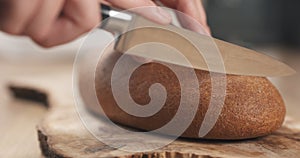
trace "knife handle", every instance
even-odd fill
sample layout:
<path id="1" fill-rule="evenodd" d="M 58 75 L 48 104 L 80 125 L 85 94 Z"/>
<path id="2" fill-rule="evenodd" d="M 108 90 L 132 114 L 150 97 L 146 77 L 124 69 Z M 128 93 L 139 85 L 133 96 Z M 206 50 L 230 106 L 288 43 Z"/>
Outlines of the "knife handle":
<path id="1" fill-rule="evenodd" d="M 123 12 L 119 10 L 112 8 L 109 6 L 101 4 L 101 10 L 102 20 L 101 24 L 99 28 L 103 29 L 110 32 L 115 36 L 120 36 L 118 35 L 122 34 L 127 31 L 131 21 L 133 18 L 134 14 L 132 13 L 127 12 Z"/>
<path id="2" fill-rule="evenodd" d="M 105 19 L 110 17 L 109 14 L 110 10 L 111 12 L 111 7 L 107 5 L 101 4 L 100 4 L 102 19 L 100 20 L 105 20 Z"/>

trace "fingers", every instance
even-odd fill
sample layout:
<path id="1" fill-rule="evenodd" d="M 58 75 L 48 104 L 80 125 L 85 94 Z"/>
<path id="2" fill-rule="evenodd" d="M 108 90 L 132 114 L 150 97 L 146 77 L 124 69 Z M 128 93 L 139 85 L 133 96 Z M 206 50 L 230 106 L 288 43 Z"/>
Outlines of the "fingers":
<path id="1" fill-rule="evenodd" d="M 61 11 L 64 4 L 64 0 L 44 0 L 40 3 L 42 3 L 38 9 L 36 13 L 30 22 L 25 29 L 25 30 L 24 34 L 31 37 L 34 41 L 41 43 L 48 38 L 49 34 L 49 30 L 53 27 L 53 24 L 57 19 Z"/>
<path id="2" fill-rule="evenodd" d="M 112 5 L 106 0 L 98 0 L 99 5 L 100 4 L 102 4 L 110 6 Z"/>
<path id="3" fill-rule="evenodd" d="M 105 0 L 108 2 L 112 5 L 116 7 L 124 9 L 128 9 L 133 12 L 137 13 L 155 22 L 162 24 L 167 24 L 171 23 L 172 19 L 170 14 L 162 9 L 163 8 L 158 7 L 150 0 Z"/>
<path id="4" fill-rule="evenodd" d="M 44 35 L 42 39 L 37 39 L 36 42 L 43 46 L 48 47 L 66 43 L 78 37 L 82 34 L 89 31 L 100 23 L 99 6 L 97 0 L 90 0 L 86 1 L 78 0 L 66 0 L 62 9 L 61 15 L 51 22 L 48 32 Z"/>
<path id="5" fill-rule="evenodd" d="M 207 16 L 203 5 L 202 0 L 196 0 L 195 3 L 196 1 L 196 5 L 199 9 L 200 15 L 202 15 L 201 18 L 201 23 L 205 28 L 208 33 L 211 34 L 211 31 L 207 23 Z"/>
<path id="6" fill-rule="evenodd" d="M 203 6 L 201 0 L 188 0 L 190 1 L 182 0 L 175 0 L 171 1 L 167 0 L 161 0 L 162 3 L 167 6 L 176 9 L 183 13 L 178 13 L 178 18 L 181 23 L 183 26 L 184 27 L 200 33 L 202 34 L 209 35 L 210 35 L 210 30 L 207 24 L 206 19 L 206 14 Z M 186 14 L 192 18 L 189 18 L 185 15 L 183 14 Z M 199 27 L 200 24 L 203 27 Z"/>
<path id="7" fill-rule="evenodd" d="M 99 4 L 97 0 L 89 0 L 85 1 L 81 0 L 31 0 L 29 4 L 28 1 L 20 0 L 9 0 L 5 1 L 0 1 L 0 29 L 5 32 L 16 35 L 26 35 L 30 37 L 37 43 L 45 47 L 49 47 L 57 45 L 66 43 L 73 40 L 82 34 L 88 31 L 94 27 L 99 24 L 100 17 L 99 10 Z"/>
<path id="8" fill-rule="evenodd" d="M 35 41 L 41 45 L 48 47 L 68 42 L 76 38 L 82 34 L 88 31 L 99 23 L 100 18 L 98 0 L 33 0 L 29 3 L 23 0 L 8 0 L 6 1 L 0 1 L 0 29 L 11 34 L 22 35 L 28 35 Z M 155 5 L 155 3 L 150 0 L 101 0 L 107 4 L 124 9 L 131 9 L 131 11 L 135 12 L 155 22 L 163 24 L 167 24 L 172 21 L 171 16 L 165 11 Z M 207 32 L 209 32 L 209 28 L 206 23 L 206 15 L 202 3 L 198 0 L 193 0 L 189 1 L 183 0 L 161 0 L 162 2 L 187 14 L 194 18 L 201 23 Z M 185 27 L 189 28 L 195 31 L 201 32 L 200 28 L 197 24 L 179 16 L 179 18 Z"/>
<path id="9" fill-rule="evenodd" d="M 9 1 L 1 1 L 0 4 L 0 29 L 4 31 L 5 32 L 16 35 L 21 35 L 23 32 L 26 26 L 38 7 L 39 7 L 41 1 L 39 0 L 32 0 L 29 4 L 28 1 L 20 0 L 11 0 Z"/>

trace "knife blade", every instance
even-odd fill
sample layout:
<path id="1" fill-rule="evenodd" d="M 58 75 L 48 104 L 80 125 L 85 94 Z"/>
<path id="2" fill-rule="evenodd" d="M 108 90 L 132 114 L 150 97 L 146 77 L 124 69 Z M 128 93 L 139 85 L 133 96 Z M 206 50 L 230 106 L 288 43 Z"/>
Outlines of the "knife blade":
<path id="1" fill-rule="evenodd" d="M 101 28 L 113 33 L 116 37 L 118 39 L 115 45 L 115 49 L 120 52 L 140 57 L 168 63 L 207 71 L 238 75 L 258 76 L 269 77 L 274 77 L 291 75 L 295 73 L 295 71 L 287 65 L 281 62 L 261 53 L 208 36 L 199 34 L 186 29 L 177 27 L 172 25 L 161 25 L 150 21 L 136 14 L 129 12 L 121 12 L 102 5 L 102 17 L 106 18 L 101 25 Z M 186 58 L 176 58 L 169 54 L 174 52 L 174 55 L 179 52 Z M 187 59 L 191 64 L 187 64 L 183 60 Z"/>

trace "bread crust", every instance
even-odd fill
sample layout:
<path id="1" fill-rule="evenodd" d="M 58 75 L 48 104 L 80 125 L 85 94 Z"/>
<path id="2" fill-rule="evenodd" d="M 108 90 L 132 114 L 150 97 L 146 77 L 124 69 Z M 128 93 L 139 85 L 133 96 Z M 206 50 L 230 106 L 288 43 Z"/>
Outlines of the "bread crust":
<path id="1" fill-rule="evenodd" d="M 226 75 L 226 93 L 224 105 L 221 113 L 216 123 L 210 132 L 203 138 L 208 139 L 227 139 L 231 140 L 253 138 L 270 134 L 282 125 L 286 111 L 283 100 L 279 92 L 267 78 L 263 77 L 246 76 L 230 75 Z M 157 63 L 151 63 L 145 64 L 136 69 L 131 76 L 129 84 L 130 94 L 136 103 L 143 105 L 148 103 L 150 99 L 148 92 L 150 86 L 155 83 L 160 83 L 167 89 L 167 99 L 162 109 L 155 114 L 149 117 L 136 117 L 125 112 L 118 106 L 113 96 L 111 86 L 111 76 L 114 65 L 120 55 L 119 53 L 113 53 L 110 57 L 105 58 L 105 62 L 99 62 L 96 72 L 95 84 L 98 100 L 107 116 L 113 121 L 120 124 L 144 130 L 153 130 L 161 127 L 170 121 L 176 113 L 180 102 L 180 92 L 181 88 L 178 80 L 174 72 L 164 65 Z M 189 138 L 198 138 L 199 130 L 209 105 L 211 94 L 211 80 L 209 71 L 195 70 L 198 80 L 199 86 L 189 91 L 190 95 L 194 94 L 196 90 L 200 90 L 200 96 L 198 109 L 195 117 L 190 125 L 181 136 Z M 179 66 L 175 66 L 176 70 L 184 74 L 189 68 Z M 101 115 L 101 113 L 95 105 L 88 105 L 88 108 Z M 185 82 L 188 83 L 191 78 L 187 77 Z M 220 99 L 217 93 L 213 98 Z M 222 79 L 217 74 L 216 80 Z M 133 59 L 131 62 L 135 62 Z M 216 86 L 222 86 L 217 84 Z"/>

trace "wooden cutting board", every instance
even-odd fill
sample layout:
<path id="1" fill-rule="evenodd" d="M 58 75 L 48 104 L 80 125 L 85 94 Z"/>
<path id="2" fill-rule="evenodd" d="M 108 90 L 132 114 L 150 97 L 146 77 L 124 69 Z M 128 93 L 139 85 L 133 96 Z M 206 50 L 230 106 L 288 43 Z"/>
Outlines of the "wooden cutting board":
<path id="1" fill-rule="evenodd" d="M 47 72 L 43 71 L 35 71 L 33 75 L 29 73 L 27 74 L 15 75 L 8 79 L 8 84 L 14 94 L 18 97 L 26 97 L 34 95 L 45 95 L 44 99 L 40 98 L 38 101 L 49 105 L 49 109 L 48 113 L 43 120 L 37 127 L 38 137 L 42 153 L 47 157 L 55 158 L 60 157 L 84 157 L 88 158 L 103 157 L 112 157 L 121 158 L 125 157 L 144 158 L 150 157 L 167 158 L 177 158 L 224 157 L 299 157 L 300 153 L 300 122 L 293 122 L 288 116 L 283 127 L 271 135 L 264 137 L 255 139 L 239 141 L 216 141 L 183 139 L 179 139 L 164 147 L 150 152 L 140 153 L 130 153 L 121 150 L 122 146 L 119 148 L 112 148 L 99 141 L 89 133 L 80 120 L 77 112 L 75 106 L 72 93 L 72 66 L 58 66 L 60 67 L 47 68 Z M 106 124 L 98 118 L 99 121 L 93 125 L 100 130 L 105 130 Z M 115 138 L 112 134 L 111 139 Z"/>

